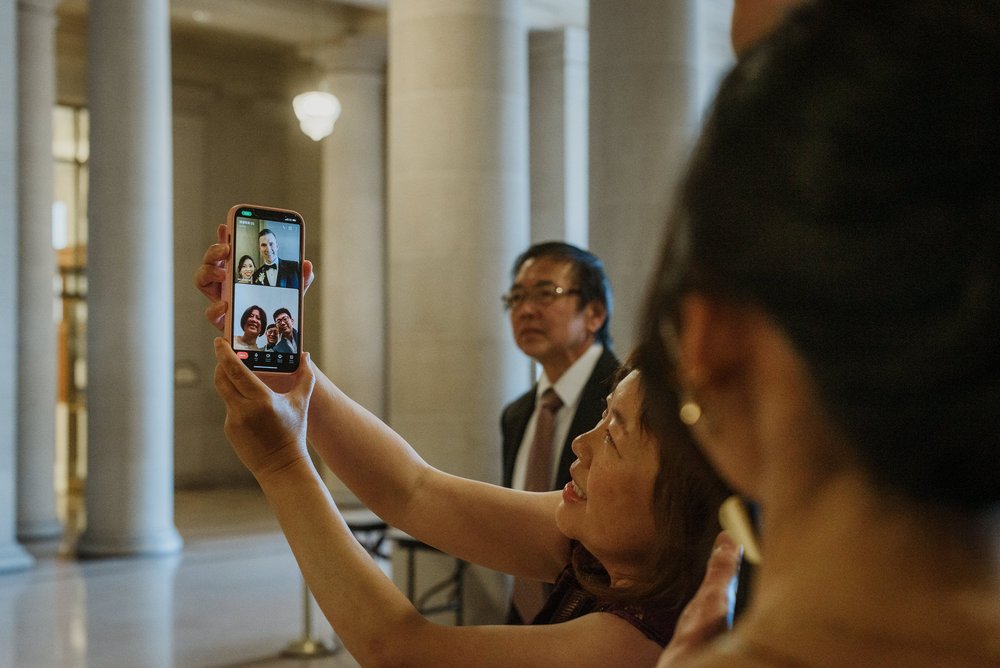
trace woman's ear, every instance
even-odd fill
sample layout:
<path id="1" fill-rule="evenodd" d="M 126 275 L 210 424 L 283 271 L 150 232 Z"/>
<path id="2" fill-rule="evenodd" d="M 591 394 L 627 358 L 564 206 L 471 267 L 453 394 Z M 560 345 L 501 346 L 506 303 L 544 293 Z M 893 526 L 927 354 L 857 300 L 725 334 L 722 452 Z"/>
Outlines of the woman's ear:
<path id="1" fill-rule="evenodd" d="M 754 497 L 759 480 L 761 457 L 757 434 L 754 391 L 755 329 L 760 319 L 759 313 L 751 307 L 697 293 L 690 293 L 680 299 L 677 341 L 679 382 L 685 406 L 693 405 L 697 412 L 693 420 L 681 419 L 690 425 L 693 435 L 717 470 L 734 489 Z"/>
<path id="2" fill-rule="evenodd" d="M 724 380 L 739 371 L 739 367 L 746 359 L 749 347 L 747 339 L 750 311 L 747 307 L 697 293 L 689 293 L 680 299 L 678 343 L 678 371 L 682 386 L 687 390 L 696 392 L 703 386 Z"/>

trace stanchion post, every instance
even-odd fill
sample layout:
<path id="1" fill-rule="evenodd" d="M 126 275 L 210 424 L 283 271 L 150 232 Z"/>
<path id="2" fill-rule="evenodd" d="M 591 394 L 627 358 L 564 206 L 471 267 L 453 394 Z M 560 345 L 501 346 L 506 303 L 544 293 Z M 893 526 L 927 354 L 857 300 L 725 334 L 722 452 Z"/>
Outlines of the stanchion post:
<path id="1" fill-rule="evenodd" d="M 334 654 L 339 648 L 335 638 L 332 646 L 327 645 L 321 640 L 312 638 L 312 597 L 307 585 L 303 579 L 302 589 L 303 593 L 303 633 L 300 639 L 291 642 L 281 651 L 282 656 L 297 658 L 306 658 L 328 656 Z"/>

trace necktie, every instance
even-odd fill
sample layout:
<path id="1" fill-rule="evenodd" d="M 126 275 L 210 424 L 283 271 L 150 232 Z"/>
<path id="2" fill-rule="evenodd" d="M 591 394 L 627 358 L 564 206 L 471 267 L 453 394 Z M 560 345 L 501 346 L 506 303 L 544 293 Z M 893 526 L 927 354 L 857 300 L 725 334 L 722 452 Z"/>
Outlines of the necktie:
<path id="1" fill-rule="evenodd" d="M 551 387 L 542 394 L 541 401 L 537 414 L 535 435 L 530 446 L 524 489 L 528 491 L 550 491 L 552 467 L 553 441 L 555 427 L 555 416 L 563 402 Z"/>
<path id="2" fill-rule="evenodd" d="M 542 394 L 541 401 L 537 414 L 535 433 L 530 445 L 525 482 L 525 491 L 550 491 L 553 453 L 553 441 L 555 429 L 555 416 L 563 403 L 553 389 L 549 388 Z M 521 578 L 515 578 L 513 592 L 513 603 L 523 623 L 529 624 L 542 608 L 547 594 L 545 586 L 542 582 Z"/>

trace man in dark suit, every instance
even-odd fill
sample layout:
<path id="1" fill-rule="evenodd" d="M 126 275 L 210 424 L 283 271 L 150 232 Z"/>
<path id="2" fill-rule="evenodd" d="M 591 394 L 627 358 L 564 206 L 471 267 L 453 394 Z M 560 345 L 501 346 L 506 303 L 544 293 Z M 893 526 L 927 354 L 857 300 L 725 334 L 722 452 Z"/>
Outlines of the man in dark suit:
<path id="1" fill-rule="evenodd" d="M 265 228 L 260 231 L 258 236 L 261 265 L 255 272 L 252 279 L 253 284 L 297 289 L 299 285 L 299 265 L 298 261 L 278 259 L 278 243 L 275 235 L 270 229 Z"/>
<path id="2" fill-rule="evenodd" d="M 513 282 L 503 301 L 510 314 L 512 331 L 518 347 L 541 367 L 541 376 L 530 390 L 504 408 L 501 418 L 503 441 L 503 482 L 505 486 L 526 489 L 529 453 L 539 423 L 540 397 L 551 389 L 558 398 L 560 406 L 554 412 L 551 464 L 546 489 L 561 489 L 569 480 L 569 466 L 576 459 L 570 447 L 575 437 L 594 428 L 601 418 L 619 363 L 611 349 L 609 332 L 612 301 L 610 286 L 600 260 L 591 253 L 560 241 L 535 244 L 517 258 L 512 269 Z M 507 618 L 510 623 L 527 622 L 513 605 Z"/>

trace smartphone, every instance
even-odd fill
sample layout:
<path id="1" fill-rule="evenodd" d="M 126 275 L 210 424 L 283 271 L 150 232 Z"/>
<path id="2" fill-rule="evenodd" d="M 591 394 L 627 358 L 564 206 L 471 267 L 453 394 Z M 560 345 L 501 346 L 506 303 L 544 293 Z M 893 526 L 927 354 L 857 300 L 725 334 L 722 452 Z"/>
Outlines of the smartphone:
<path id="1" fill-rule="evenodd" d="M 231 252 L 224 292 L 229 299 L 224 330 L 232 348 L 249 369 L 260 375 L 290 373 L 298 368 L 302 352 L 303 278 L 304 222 L 302 216 L 293 210 L 248 204 L 232 206 L 227 216 Z"/>

